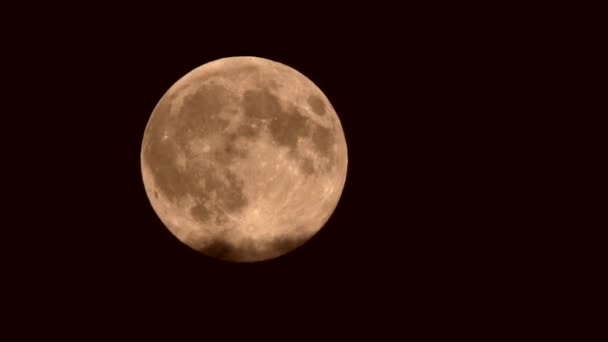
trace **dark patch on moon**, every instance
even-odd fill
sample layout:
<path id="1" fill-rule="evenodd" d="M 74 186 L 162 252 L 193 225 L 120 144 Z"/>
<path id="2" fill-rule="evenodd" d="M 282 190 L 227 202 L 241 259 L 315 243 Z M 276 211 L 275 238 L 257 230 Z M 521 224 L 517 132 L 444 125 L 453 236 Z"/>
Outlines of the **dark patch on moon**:
<path id="1" fill-rule="evenodd" d="M 210 218 L 212 213 L 211 212 L 205 205 L 205 203 L 197 200 L 197 204 L 190 209 L 190 213 L 192 217 L 196 220 L 200 222 L 207 222 Z"/>
<path id="2" fill-rule="evenodd" d="M 227 166 L 231 164 L 235 159 L 240 158 L 246 158 L 249 151 L 241 145 L 238 144 L 239 137 L 236 133 L 227 134 L 224 138 L 223 143 L 221 143 L 220 148 L 214 151 L 214 157 L 216 161 L 222 165 Z"/>
<path id="3" fill-rule="evenodd" d="M 223 130 L 228 126 L 229 121 L 219 117 L 219 113 L 232 101 L 231 94 L 228 90 L 218 85 L 213 85 L 207 84 L 199 87 L 196 92 L 184 98 L 181 110 L 176 119 L 179 132 L 178 136 L 185 137 L 189 135 L 188 133 L 193 133 L 200 137 L 204 137 Z"/>
<path id="4" fill-rule="evenodd" d="M 246 117 L 256 119 L 270 119 L 281 115 L 282 112 L 278 98 L 266 90 L 259 90 L 247 90 L 243 95 L 243 100 L 242 104 Z"/>
<path id="5" fill-rule="evenodd" d="M 217 259 L 231 262 L 254 261 L 277 257 L 291 252 L 303 245 L 309 238 L 296 237 L 296 238 L 287 235 L 283 235 L 263 243 L 265 245 L 263 249 L 257 246 L 250 240 L 245 239 L 238 244 L 234 244 L 230 242 L 223 237 L 216 237 L 209 243 L 203 247 L 196 248 L 197 251 L 207 256 Z M 303 228 L 299 227 L 295 230 Z"/>
<path id="6" fill-rule="evenodd" d="M 239 251 L 238 249 L 224 239 L 214 239 L 211 243 L 204 247 L 198 249 L 198 251 L 208 256 L 218 259 L 227 261 L 231 261 L 240 258 Z"/>
<path id="7" fill-rule="evenodd" d="M 244 193 L 244 181 L 236 176 L 233 172 L 226 170 L 225 175 L 228 180 L 228 184 L 222 184 L 222 188 L 218 190 L 218 195 L 217 199 L 218 203 L 222 208 L 231 213 L 237 212 L 237 211 L 246 207 L 248 203 L 248 200 Z"/>
<path id="8" fill-rule="evenodd" d="M 196 198 L 197 203 L 190 211 L 191 215 L 201 224 L 210 223 L 212 212 L 217 214 L 215 223 L 225 223 L 228 221 L 226 213 L 233 214 L 239 212 L 248 206 L 249 202 L 244 192 L 244 181 L 236 176 L 232 171 L 220 167 L 213 169 L 208 166 L 203 168 L 203 171 L 193 176 L 192 191 L 190 195 Z M 214 203 L 210 202 L 211 198 L 214 193 L 216 195 Z M 198 183 L 202 179 L 205 186 L 201 188 Z M 221 180 L 222 175 L 227 181 Z M 206 203 L 211 209 L 205 208 Z"/>
<path id="9" fill-rule="evenodd" d="M 168 200 L 173 201 L 182 196 L 181 195 L 189 192 L 187 174 L 182 173 L 177 166 L 175 156 L 179 149 L 175 142 L 170 140 L 162 141 L 160 137 L 150 137 L 149 144 L 145 158 L 146 163 L 149 165 L 152 175 L 157 186 L 160 191 Z"/>
<path id="10" fill-rule="evenodd" d="M 288 235 L 283 235 L 285 236 L 280 236 L 274 239 L 270 243 L 271 249 L 273 252 L 273 254 L 282 255 L 290 252 L 294 250 L 304 244 L 308 239 L 306 238 L 294 238 Z"/>
<path id="11" fill-rule="evenodd" d="M 261 124 L 255 120 L 250 120 L 248 121 L 243 123 L 237 127 L 235 136 L 236 135 L 237 136 L 243 137 L 247 139 L 255 139 L 260 134 L 260 130 Z"/>
<path id="12" fill-rule="evenodd" d="M 320 116 L 326 115 L 325 114 L 325 104 L 322 99 L 317 96 L 313 95 L 311 95 L 307 98 L 307 102 L 311 108 L 314 113 Z"/>
<path id="13" fill-rule="evenodd" d="M 290 156 L 299 162 L 302 173 L 309 175 L 315 172 L 312 161 L 300 156 L 298 152 L 298 139 L 310 137 L 312 131 L 310 120 L 303 115 L 292 105 L 286 105 L 282 106 L 279 98 L 273 94 L 267 89 L 262 88 L 260 89 L 247 91 L 244 95 L 242 104 L 244 109 L 246 119 L 239 129 L 241 129 L 249 136 L 257 136 L 258 130 L 250 130 L 251 124 L 256 123 L 261 123 L 263 119 L 268 123 L 267 127 L 274 142 L 280 146 L 288 148 Z M 320 146 L 326 141 L 325 137 L 322 132 L 317 142 Z"/>
<path id="14" fill-rule="evenodd" d="M 298 137 L 304 137 L 308 135 L 310 129 L 307 123 L 307 119 L 300 115 L 295 109 L 293 113 L 281 113 L 278 117 L 271 121 L 269 126 L 271 134 L 275 142 L 276 142 L 281 146 L 287 147 L 292 150 L 297 150 Z"/>
<path id="15" fill-rule="evenodd" d="M 147 146 L 144 151 L 144 159 L 149 166 L 158 189 L 168 200 L 174 202 L 189 195 L 196 200 L 196 205 L 189 211 L 198 222 L 205 223 L 209 222 L 211 215 L 210 211 L 203 205 L 211 199 L 212 192 L 216 194 L 217 206 L 229 213 L 233 213 L 247 206 L 248 202 L 243 191 L 243 181 L 225 167 L 220 167 L 216 164 L 204 166 L 187 164 L 185 170 L 179 169 L 176 156 L 181 152 L 186 153 L 186 159 L 190 161 L 193 156 L 186 146 L 191 138 L 195 136 L 204 138 L 207 134 L 215 133 L 226 128 L 229 122 L 217 116 L 231 99 L 226 90 L 220 86 L 205 85 L 192 95 L 185 98 L 181 111 L 174 118 L 170 118 L 170 105 L 166 104 L 167 99 L 162 99 L 152 116 L 146 135 Z M 216 160 L 227 166 L 234 158 L 241 156 L 246 152 L 236 146 L 236 140 L 234 139 L 223 145 L 223 149 L 216 154 Z M 166 129 L 173 131 L 170 138 L 165 140 L 162 138 Z M 199 184 L 202 180 L 204 184 L 204 188 Z M 227 182 L 222 181 L 222 176 L 226 178 Z"/>
<path id="16" fill-rule="evenodd" d="M 316 172 L 312 159 L 311 159 L 307 157 L 303 157 L 300 161 L 300 169 L 304 175 L 312 175 Z"/>
<path id="17" fill-rule="evenodd" d="M 312 141 L 315 146 L 322 156 L 330 156 L 331 149 L 334 142 L 334 136 L 332 130 L 328 128 L 320 126 L 316 126 L 313 132 L 312 137 Z"/>
<path id="18" fill-rule="evenodd" d="M 249 261 L 256 258 L 259 254 L 258 250 L 252 242 L 248 240 L 243 241 L 237 245 L 232 243 L 221 236 L 216 237 L 209 243 L 203 247 L 194 248 L 199 252 L 207 256 L 224 261 L 231 262 L 236 262 Z"/>
<path id="19" fill-rule="evenodd" d="M 216 226 L 223 226 L 229 222 L 229 220 L 228 216 L 225 215 L 225 213 L 218 213 L 215 218 L 214 222 Z"/>

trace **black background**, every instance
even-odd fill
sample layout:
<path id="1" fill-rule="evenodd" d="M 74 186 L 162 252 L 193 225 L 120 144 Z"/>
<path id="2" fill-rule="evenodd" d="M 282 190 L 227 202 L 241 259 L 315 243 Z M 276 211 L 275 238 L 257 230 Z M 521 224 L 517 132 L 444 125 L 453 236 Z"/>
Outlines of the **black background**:
<path id="1" fill-rule="evenodd" d="M 527 93 L 521 81 L 524 65 L 535 64 L 536 41 L 515 40 L 512 25 L 502 25 L 498 12 L 466 16 L 470 9 L 443 8 L 398 10 L 360 10 L 364 14 L 321 17 L 314 10 L 305 20 L 282 16 L 265 19 L 252 15 L 246 25 L 228 12 L 194 20 L 183 14 L 155 16 L 142 11 L 80 9 L 85 14 L 43 25 L 39 20 L 34 33 L 13 36 L 18 63 L 30 77 L 18 77 L 22 89 L 36 89 L 37 97 L 25 96 L 21 103 L 37 108 L 16 119 L 38 123 L 28 126 L 35 141 L 14 140 L 29 152 L 16 154 L 19 161 L 37 166 L 16 172 L 27 176 L 37 196 L 36 213 L 24 208 L 18 231 L 25 232 L 27 249 L 15 245 L 13 268 L 25 282 L 15 287 L 29 305 L 17 305 L 22 316 L 39 315 L 51 321 L 70 321 L 88 331 L 134 330 L 170 318 L 181 321 L 183 316 L 208 326 L 210 316 L 221 322 L 259 317 L 280 326 L 277 320 L 308 325 L 365 325 L 373 322 L 431 326 L 439 321 L 446 330 L 499 323 L 514 312 L 540 270 L 525 263 L 534 237 L 526 228 L 535 222 L 523 221 L 514 213 L 534 209 L 522 203 L 520 174 L 531 171 L 510 162 L 533 122 L 521 125 Z M 260 56 L 287 64 L 307 76 L 326 94 L 339 116 L 345 132 L 349 157 L 347 180 L 341 200 L 327 225 L 307 244 L 285 257 L 257 264 L 233 264 L 214 261 L 191 250 L 174 238 L 156 216 L 145 194 L 140 169 L 140 148 L 146 123 L 158 100 L 175 81 L 197 66 L 224 56 Z M 21 203 L 32 203 L 30 192 L 19 191 Z M 527 87 L 535 82 L 534 75 L 527 74 Z"/>

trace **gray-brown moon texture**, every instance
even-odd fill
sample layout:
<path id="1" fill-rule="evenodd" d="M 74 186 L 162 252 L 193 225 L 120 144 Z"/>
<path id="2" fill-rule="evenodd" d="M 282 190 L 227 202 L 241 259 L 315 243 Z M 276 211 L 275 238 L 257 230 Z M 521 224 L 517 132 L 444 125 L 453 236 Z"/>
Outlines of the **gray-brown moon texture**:
<path id="1" fill-rule="evenodd" d="M 325 225 L 336 208 L 345 184 L 347 169 L 347 148 L 343 129 L 336 112 L 325 95 L 312 81 L 296 70 L 281 63 L 258 57 L 228 57 L 207 63 L 191 71 L 170 87 L 155 107 L 145 129 L 141 151 L 141 168 L 145 190 L 155 212 L 171 233 L 187 246 L 207 256 L 231 262 L 255 262 L 279 257 L 304 244 Z"/>

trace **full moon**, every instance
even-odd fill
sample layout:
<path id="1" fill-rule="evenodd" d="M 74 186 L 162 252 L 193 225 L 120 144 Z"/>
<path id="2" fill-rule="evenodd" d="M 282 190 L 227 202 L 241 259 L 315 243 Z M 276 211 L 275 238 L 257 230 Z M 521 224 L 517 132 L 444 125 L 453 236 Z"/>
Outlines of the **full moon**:
<path id="1" fill-rule="evenodd" d="M 275 258 L 290 252 L 304 244 L 325 225 L 336 208 L 345 184 L 348 158 L 345 136 L 337 114 L 326 96 L 310 79 L 294 69 L 281 63 L 258 57 L 228 57 L 209 62 L 189 72 L 170 87 L 156 105 L 145 128 L 141 150 L 141 169 L 145 190 L 154 211 L 165 226 L 182 243 L 207 256 L 231 262 L 256 262 Z"/>

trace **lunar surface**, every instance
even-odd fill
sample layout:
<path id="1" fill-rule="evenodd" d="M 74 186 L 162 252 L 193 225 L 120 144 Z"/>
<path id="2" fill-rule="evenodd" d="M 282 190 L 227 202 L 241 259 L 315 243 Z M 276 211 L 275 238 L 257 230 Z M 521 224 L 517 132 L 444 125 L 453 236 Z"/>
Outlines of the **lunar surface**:
<path id="1" fill-rule="evenodd" d="M 196 68 L 177 81 L 162 97 L 154 109 L 145 129 L 141 152 L 141 164 L 144 187 L 155 212 L 171 233 L 187 246 L 207 256 L 231 262 L 255 262 L 279 257 L 304 244 L 323 227 L 337 206 L 345 184 L 347 169 L 347 149 L 343 129 L 336 112 L 324 94 L 312 81 L 296 70 L 278 62 L 256 57 L 230 57 L 213 61 Z"/>

